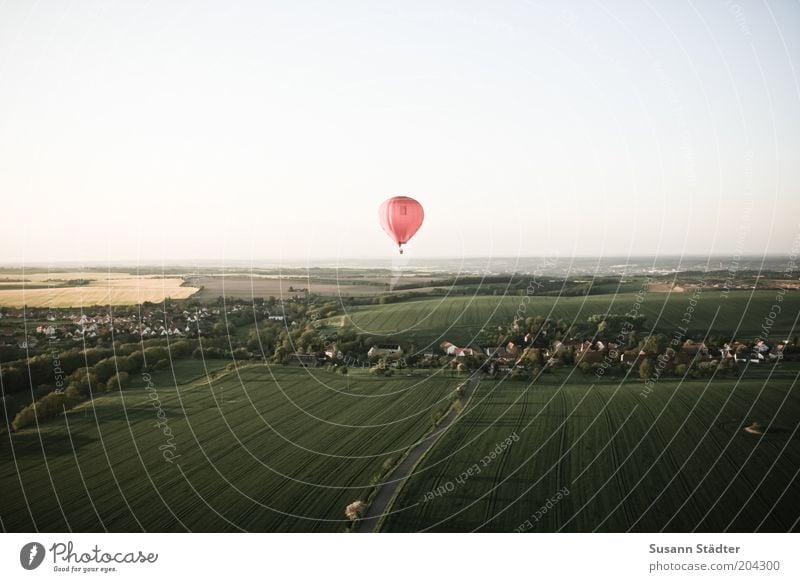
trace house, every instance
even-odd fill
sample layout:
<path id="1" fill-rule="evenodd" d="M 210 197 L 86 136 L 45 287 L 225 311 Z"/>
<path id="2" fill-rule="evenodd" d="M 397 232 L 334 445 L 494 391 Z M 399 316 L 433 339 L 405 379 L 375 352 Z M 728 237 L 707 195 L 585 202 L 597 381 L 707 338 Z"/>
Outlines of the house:
<path id="1" fill-rule="evenodd" d="M 475 350 L 469 347 L 463 348 L 456 346 L 450 342 L 445 341 L 440 346 L 444 352 L 448 355 L 452 355 L 458 357 L 472 356 L 475 355 Z"/>
<path id="2" fill-rule="evenodd" d="M 769 353 L 768 355 L 771 360 L 776 360 L 781 361 L 784 357 L 784 349 L 785 345 L 781 343 L 776 345 L 775 353 Z"/>
<path id="3" fill-rule="evenodd" d="M 367 354 L 370 359 L 383 357 L 388 358 L 400 358 L 404 352 L 399 344 L 378 344 L 371 347 Z"/>
<path id="4" fill-rule="evenodd" d="M 444 351 L 445 354 L 449 355 L 453 355 L 457 347 L 449 341 L 445 341 L 440 344 L 440 348 Z"/>
<path id="5" fill-rule="evenodd" d="M 709 351 L 705 343 L 701 342 L 697 343 L 690 340 L 687 340 L 683 345 L 677 355 L 677 363 L 688 365 L 692 363 L 696 357 L 706 359 L 709 354 Z"/>
<path id="6" fill-rule="evenodd" d="M 497 347 L 489 347 L 484 349 L 485 355 L 491 358 L 508 359 L 510 356 L 508 352 L 504 346 L 499 346 Z"/>
<path id="7" fill-rule="evenodd" d="M 642 362 L 647 359 L 647 355 L 644 350 L 640 350 L 636 356 L 632 358 L 623 353 L 621 357 L 622 362 L 630 365 L 633 370 L 638 370 Z"/>

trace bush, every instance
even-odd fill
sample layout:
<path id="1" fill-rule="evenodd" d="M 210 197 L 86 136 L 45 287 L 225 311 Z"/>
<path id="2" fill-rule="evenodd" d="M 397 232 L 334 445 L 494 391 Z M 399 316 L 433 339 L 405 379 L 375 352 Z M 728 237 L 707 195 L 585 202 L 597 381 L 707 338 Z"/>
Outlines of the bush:
<path id="1" fill-rule="evenodd" d="M 151 365 L 160 360 L 165 359 L 169 359 L 170 355 L 168 351 L 165 347 L 159 346 L 152 346 L 154 347 L 149 347 L 144 350 L 144 358 L 147 363 Z"/>
<path id="2" fill-rule="evenodd" d="M 141 370 L 144 363 L 144 357 L 142 351 L 136 351 L 129 354 L 128 357 L 130 364 L 130 368 L 129 372 L 133 372 Z"/>
<path id="3" fill-rule="evenodd" d="M 16 431 L 36 423 L 36 417 L 35 404 L 27 406 L 18 412 L 11 423 L 12 429 Z"/>
<path id="4" fill-rule="evenodd" d="M 16 415 L 12 423 L 13 430 L 17 430 L 34 424 L 38 421 L 43 421 L 55 417 L 63 411 L 67 403 L 67 398 L 64 393 L 58 392 L 52 392 L 39 400 L 24 408 Z"/>
<path id="5" fill-rule="evenodd" d="M 129 385 L 129 373 L 121 371 L 119 373 L 110 378 L 106 386 L 106 391 L 110 391 L 121 390 L 125 388 Z"/>
<path id="6" fill-rule="evenodd" d="M 346 517 L 352 521 L 359 519 L 363 516 L 366 511 L 367 507 L 363 501 L 358 500 L 353 502 L 346 507 L 345 512 Z"/>
<path id="7" fill-rule="evenodd" d="M 72 408 L 84 399 L 85 395 L 80 392 L 76 384 L 71 383 L 64 392 L 65 397 L 68 404 L 67 408 Z"/>
<path id="8" fill-rule="evenodd" d="M 99 381 L 104 381 L 117 373 L 116 363 L 113 357 L 101 360 L 94 365 L 93 369 Z"/>
<path id="9" fill-rule="evenodd" d="M 160 370 L 166 369 L 170 367 L 170 361 L 167 359 L 161 359 L 156 362 L 153 369 Z"/>
<path id="10" fill-rule="evenodd" d="M 43 385 L 38 386 L 34 392 L 34 400 L 38 400 L 53 391 L 55 387 L 47 385 L 43 384 Z"/>
<path id="11" fill-rule="evenodd" d="M 97 362 L 92 369 L 100 382 L 104 382 L 108 380 L 119 372 L 127 372 L 131 371 L 131 362 L 128 357 L 122 356 L 115 357 L 113 356 Z"/>
<path id="12" fill-rule="evenodd" d="M 389 367 L 384 367 L 379 365 L 371 368 L 370 373 L 378 376 L 387 377 L 394 375 L 394 370 Z"/>
<path id="13" fill-rule="evenodd" d="M 98 383 L 97 375 L 86 368 L 80 368 L 74 372 L 70 377 L 70 382 L 69 386 L 74 386 L 77 391 L 84 397 L 88 396 L 92 390 L 95 390 Z"/>
<path id="14" fill-rule="evenodd" d="M 718 372 L 720 376 L 727 377 L 732 376 L 736 376 L 738 371 L 736 364 L 733 358 L 724 358 L 719 363 L 717 367 Z"/>
<path id="15" fill-rule="evenodd" d="M 225 359 L 229 357 L 223 349 L 211 346 L 213 347 L 200 348 L 196 348 L 192 353 L 192 357 L 196 359 Z"/>
<path id="16" fill-rule="evenodd" d="M 644 359 L 640 364 L 638 372 L 641 379 L 646 379 L 650 378 L 652 371 L 652 364 L 649 359 Z"/>
<path id="17" fill-rule="evenodd" d="M 170 345 L 170 352 L 173 358 L 180 358 L 187 357 L 191 355 L 193 350 L 193 344 L 188 341 L 183 340 L 174 343 Z"/>

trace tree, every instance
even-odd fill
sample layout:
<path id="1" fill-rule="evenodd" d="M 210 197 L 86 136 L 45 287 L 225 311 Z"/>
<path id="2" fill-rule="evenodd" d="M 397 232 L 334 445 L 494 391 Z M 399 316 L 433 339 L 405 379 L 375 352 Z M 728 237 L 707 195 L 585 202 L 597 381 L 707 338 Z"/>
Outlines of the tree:
<path id="1" fill-rule="evenodd" d="M 106 385 L 106 390 L 109 391 L 121 390 L 128 386 L 129 382 L 129 373 L 121 371 L 119 373 L 110 378 Z"/>
<path id="2" fill-rule="evenodd" d="M 346 517 L 352 521 L 356 521 L 362 517 L 366 511 L 367 508 L 365 503 L 360 500 L 356 500 L 348 505 L 345 510 Z"/>
<path id="3" fill-rule="evenodd" d="M 647 353 L 655 355 L 663 353 L 667 344 L 667 338 L 662 334 L 657 334 L 653 335 L 649 335 L 642 343 L 641 349 Z"/>
<path id="4" fill-rule="evenodd" d="M 170 353 L 173 358 L 180 358 L 189 356 L 192 352 L 193 348 L 193 343 L 189 341 L 184 340 L 178 341 L 171 344 L 169 349 Z"/>
<path id="5" fill-rule="evenodd" d="M 169 359 L 170 355 L 169 351 L 165 347 L 159 346 L 153 346 L 145 349 L 143 353 L 144 358 L 148 365 L 152 366 L 154 364 L 159 360 L 164 359 Z"/>
<path id="6" fill-rule="evenodd" d="M 36 423 L 37 421 L 43 421 L 56 416 L 64 410 L 66 399 L 65 394 L 60 392 L 52 392 L 39 400 L 22 409 L 15 417 L 12 423 L 13 430 L 18 430 Z"/>
<path id="7" fill-rule="evenodd" d="M 11 424 L 12 429 L 16 431 L 36 423 L 36 413 L 35 404 L 30 405 L 25 407 L 16 414 Z"/>
<path id="8" fill-rule="evenodd" d="M 723 358 L 719 363 L 717 368 L 720 375 L 725 377 L 730 376 L 736 376 L 738 371 L 737 366 L 733 358 Z"/>
<path id="9" fill-rule="evenodd" d="M 80 368 L 70 375 L 70 383 L 68 387 L 74 386 L 76 391 L 83 397 L 89 395 L 91 391 L 96 389 L 98 382 L 97 375 L 93 372 L 91 368 Z"/>
<path id="10" fill-rule="evenodd" d="M 289 350 L 282 346 L 276 348 L 272 358 L 273 362 L 279 364 L 287 364 L 289 360 Z"/>
<path id="11" fill-rule="evenodd" d="M 639 367 L 639 375 L 641 379 L 649 379 L 652 371 L 652 362 L 648 359 L 644 359 L 641 363 Z"/>
<path id="12" fill-rule="evenodd" d="M 93 370 L 100 382 L 105 382 L 113 376 L 119 371 L 129 372 L 131 365 L 129 358 L 124 356 L 117 357 L 111 356 L 113 357 L 106 358 L 98 362 L 94 365 Z"/>
<path id="13" fill-rule="evenodd" d="M 81 393 L 75 383 L 70 383 L 64 392 L 68 408 L 71 408 L 75 406 L 84 399 L 84 394 Z"/>

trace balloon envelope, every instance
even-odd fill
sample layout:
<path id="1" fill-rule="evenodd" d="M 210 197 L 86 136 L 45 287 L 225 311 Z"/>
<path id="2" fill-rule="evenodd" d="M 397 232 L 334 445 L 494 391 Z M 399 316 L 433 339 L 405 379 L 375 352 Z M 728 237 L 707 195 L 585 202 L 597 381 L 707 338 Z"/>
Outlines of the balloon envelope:
<path id="1" fill-rule="evenodd" d="M 382 227 L 391 238 L 400 246 L 408 242 L 419 229 L 424 219 L 424 212 L 421 204 L 412 198 L 405 196 L 396 196 L 384 201 L 379 210 L 379 218 Z"/>

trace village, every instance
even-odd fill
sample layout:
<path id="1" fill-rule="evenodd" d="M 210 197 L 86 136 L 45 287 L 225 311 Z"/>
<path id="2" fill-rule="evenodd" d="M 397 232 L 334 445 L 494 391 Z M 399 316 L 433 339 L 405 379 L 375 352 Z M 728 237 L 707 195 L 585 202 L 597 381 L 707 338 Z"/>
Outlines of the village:
<path id="1" fill-rule="evenodd" d="M 624 374 L 629 370 L 643 378 L 649 377 L 652 373 L 703 376 L 719 371 L 724 375 L 734 374 L 743 366 L 773 364 L 800 358 L 796 338 L 770 342 L 757 338 L 752 341 L 739 340 L 715 341 L 692 339 L 677 331 L 671 338 L 661 334 L 632 334 L 628 338 L 623 331 L 613 337 L 600 339 L 598 334 L 588 337 L 571 337 L 567 339 L 548 339 L 548 333 L 523 332 L 524 323 L 515 320 L 509 328 L 498 327 L 502 341 L 490 343 L 474 343 L 461 347 L 450 341 L 441 342 L 438 350 L 427 350 L 422 353 L 409 353 L 400 343 L 379 343 L 370 347 L 366 355 L 370 365 L 394 368 L 449 368 L 461 372 L 479 370 L 492 376 L 510 374 L 513 378 L 526 380 L 560 367 L 573 366 L 586 373 L 593 373 L 598 376 Z M 316 357 L 293 353 L 293 362 L 304 366 L 334 364 L 349 359 L 333 343 Z M 589 321 L 605 321 L 605 317 L 592 316 Z"/>
<path id="2" fill-rule="evenodd" d="M 492 331 L 483 330 L 476 341 L 462 347 L 448 340 L 440 342 L 437 349 L 410 350 L 407 346 L 340 330 L 324 333 L 317 329 L 316 312 L 336 313 L 334 304 L 317 305 L 304 299 L 281 301 L 271 299 L 262 301 L 207 304 L 179 302 L 145 304 L 136 308 L 57 309 L 0 309 L 0 347 L 8 361 L 52 350 L 55 344 L 82 349 L 119 342 L 187 340 L 209 339 L 209 344 L 198 353 L 218 357 L 232 357 L 267 361 L 291 366 L 344 368 L 349 367 L 448 369 L 462 372 L 477 370 L 492 376 L 507 375 L 524 381 L 561 367 L 574 367 L 597 376 L 626 374 L 629 370 L 645 379 L 652 373 L 703 376 L 718 370 L 724 374 L 735 374 L 739 366 L 774 363 L 798 358 L 797 339 L 780 341 L 699 339 L 677 333 L 672 337 L 647 332 L 643 321 L 620 316 L 600 314 L 589 317 L 584 325 L 571 327 L 541 318 L 517 319 Z M 571 334 L 578 327 L 582 333 Z"/>
<path id="3" fill-rule="evenodd" d="M 645 360 L 667 363 L 660 368 L 684 373 L 689 365 L 695 365 L 700 370 L 709 370 L 715 368 L 722 362 L 732 362 L 736 364 L 761 364 L 781 362 L 787 353 L 787 343 L 778 343 L 772 346 L 761 340 L 752 345 L 746 342 L 734 341 L 719 347 L 712 347 L 703 342 L 687 340 L 676 350 L 669 348 L 661 353 L 649 353 L 645 350 L 625 350 L 623 346 L 613 342 L 583 340 L 555 341 L 545 345 L 530 340 L 517 343 L 512 341 L 500 346 L 482 347 L 474 344 L 466 347 L 459 347 L 448 341 L 441 343 L 439 352 L 427 351 L 419 362 L 419 367 L 427 368 L 437 365 L 444 365 L 463 371 L 481 368 L 490 375 L 547 370 L 566 365 L 576 365 L 584 371 L 598 371 L 601 376 L 610 368 L 639 370 Z M 410 361 L 400 344 L 379 344 L 370 348 L 367 355 L 371 363 L 382 362 L 392 367 L 411 366 Z M 326 352 L 327 359 L 334 362 L 339 355 L 334 348 Z M 788 344 L 789 353 L 799 355 L 792 344 Z M 312 360 L 302 359 L 306 364 Z M 295 354 L 302 358 L 304 354 Z"/>
<path id="4" fill-rule="evenodd" d="M 139 308 L 117 308 L 113 314 L 107 306 L 88 309 L 5 308 L 0 311 L 0 347 L 23 350 L 37 351 L 49 342 L 61 341 L 81 345 L 92 346 L 109 339 L 125 341 L 134 341 L 138 339 L 153 339 L 215 337 L 224 335 L 229 326 L 245 325 L 253 322 L 253 318 L 288 323 L 289 316 L 279 312 L 274 305 L 253 306 L 249 304 L 235 303 L 227 307 L 203 305 L 186 306 L 176 302 L 154 305 L 146 305 Z"/>

